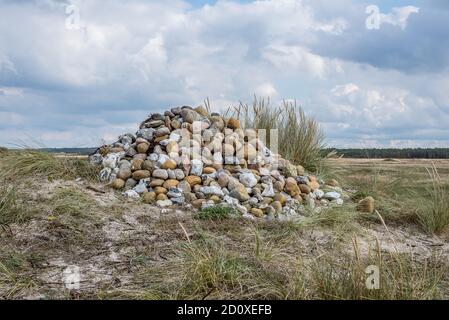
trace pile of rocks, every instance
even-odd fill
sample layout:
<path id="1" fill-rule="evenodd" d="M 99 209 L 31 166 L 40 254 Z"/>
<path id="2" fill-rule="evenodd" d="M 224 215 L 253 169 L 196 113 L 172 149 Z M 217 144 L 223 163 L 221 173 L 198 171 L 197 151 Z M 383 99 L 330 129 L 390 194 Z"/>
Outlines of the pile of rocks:
<path id="1" fill-rule="evenodd" d="M 247 218 L 284 218 L 298 213 L 297 207 L 303 204 L 325 206 L 333 204 L 342 205 L 342 191 L 335 180 L 319 181 L 316 176 L 307 174 L 302 166 L 293 164 L 267 148 L 260 133 L 253 129 L 243 129 L 237 118 L 226 118 L 216 113 L 210 113 L 202 106 L 195 108 L 185 106 L 168 110 L 164 114 L 154 113 L 142 122 L 136 134 L 127 133 L 119 137 L 118 142 L 98 148 L 89 158 L 92 164 L 103 165 L 99 178 L 115 189 L 122 190 L 124 196 L 129 199 L 141 198 L 146 203 L 154 203 L 162 207 L 177 205 L 192 207 L 197 209 L 220 204 L 232 206 Z"/>

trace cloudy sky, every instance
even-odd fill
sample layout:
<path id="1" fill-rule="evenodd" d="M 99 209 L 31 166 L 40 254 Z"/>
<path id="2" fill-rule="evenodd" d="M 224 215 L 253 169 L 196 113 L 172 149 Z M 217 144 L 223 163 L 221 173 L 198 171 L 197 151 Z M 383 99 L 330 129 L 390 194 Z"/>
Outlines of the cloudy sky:
<path id="1" fill-rule="evenodd" d="M 25 141 L 33 141 L 51 147 L 85 147 L 99 145 L 103 139 L 109 142 L 121 133 L 136 130 L 138 124 L 148 113 L 180 105 L 199 105 L 208 96 L 214 109 L 235 105 L 238 101 L 251 102 L 253 95 L 271 98 L 274 104 L 283 99 L 294 99 L 321 122 L 329 145 L 339 147 L 449 147 L 449 0 L 399 0 L 395 1 L 327 0 L 205 1 L 98 0 L 60 1 L 53 0 L 17 1 L 0 0 L 0 145 L 9 145 Z"/>

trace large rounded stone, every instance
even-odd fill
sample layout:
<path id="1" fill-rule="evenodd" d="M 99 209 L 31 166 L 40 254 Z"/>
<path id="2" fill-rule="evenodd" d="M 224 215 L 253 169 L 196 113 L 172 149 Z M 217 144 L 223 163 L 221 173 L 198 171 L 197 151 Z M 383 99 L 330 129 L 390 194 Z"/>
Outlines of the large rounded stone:
<path id="1" fill-rule="evenodd" d="M 162 187 L 155 187 L 154 190 L 154 192 L 157 194 L 155 195 L 164 194 L 168 193 L 168 190 L 166 188 Z"/>
<path id="2" fill-rule="evenodd" d="M 157 196 L 155 192 L 146 192 L 142 195 L 142 199 L 144 203 L 151 204 L 155 202 Z"/>
<path id="3" fill-rule="evenodd" d="M 151 177 L 151 175 L 150 171 L 146 170 L 138 170 L 134 172 L 132 176 L 134 178 L 132 179 L 138 180 L 145 179 Z"/>
<path id="4" fill-rule="evenodd" d="M 195 186 L 196 185 L 200 185 L 202 181 L 201 177 L 192 175 L 191 176 L 187 176 L 185 179 L 189 184 L 191 188 Z"/>
<path id="5" fill-rule="evenodd" d="M 301 193 L 307 194 L 311 193 L 311 187 L 305 184 L 300 184 L 299 186 Z"/>
<path id="6" fill-rule="evenodd" d="M 202 106 L 198 106 L 198 107 L 194 109 L 197 113 L 204 117 L 207 117 L 209 114 L 206 108 Z"/>
<path id="7" fill-rule="evenodd" d="M 147 170 L 151 172 L 153 172 L 156 168 L 155 163 L 153 161 L 149 160 L 145 160 L 142 164 L 141 166 L 142 170 Z"/>
<path id="8" fill-rule="evenodd" d="M 125 185 L 125 181 L 121 179 L 116 179 L 111 183 L 111 187 L 117 190 L 122 189 Z"/>
<path id="9" fill-rule="evenodd" d="M 277 214 L 282 213 L 282 203 L 279 201 L 274 201 L 270 204 L 275 210 L 275 211 Z"/>
<path id="10" fill-rule="evenodd" d="M 240 129 L 241 127 L 240 121 L 238 119 L 234 118 L 230 118 L 227 122 L 227 127 L 234 130 L 236 129 Z"/>
<path id="11" fill-rule="evenodd" d="M 229 196 L 237 199 L 241 202 L 249 201 L 250 197 L 246 188 L 242 185 L 239 186 L 235 187 L 229 194 Z"/>
<path id="12" fill-rule="evenodd" d="M 158 179 L 152 179 L 149 184 L 149 186 L 153 188 L 158 186 L 162 186 L 165 181 L 166 180 Z"/>
<path id="13" fill-rule="evenodd" d="M 144 161 L 145 160 L 139 159 L 133 159 L 131 162 L 131 170 L 133 171 L 142 170 L 142 165 Z"/>
<path id="14" fill-rule="evenodd" d="M 175 169 L 177 170 L 174 170 L 175 178 L 178 180 L 183 180 L 185 178 L 185 174 L 184 174 L 183 170 L 179 169 Z"/>
<path id="15" fill-rule="evenodd" d="M 286 179 L 285 190 L 289 195 L 293 197 L 301 194 L 301 192 L 297 184 L 295 179 L 291 177 L 290 177 Z"/>
<path id="16" fill-rule="evenodd" d="M 177 142 L 175 141 L 171 141 L 167 144 L 166 149 L 166 150 L 168 154 L 173 153 L 177 154 L 178 152 L 179 154 L 179 146 Z"/>
<path id="17" fill-rule="evenodd" d="M 152 176 L 155 178 L 165 180 L 168 178 L 168 172 L 166 170 L 162 169 L 157 169 L 153 171 Z"/>
<path id="18" fill-rule="evenodd" d="M 131 168 L 125 167 L 120 169 L 117 174 L 117 177 L 125 181 L 132 176 L 132 173 Z"/>
<path id="19" fill-rule="evenodd" d="M 246 172 L 241 174 L 240 173 L 239 180 L 245 187 L 251 188 L 254 187 L 257 183 L 257 179 L 253 173 L 251 172 Z"/>
<path id="20" fill-rule="evenodd" d="M 327 185 L 332 187 L 336 187 L 339 186 L 339 185 L 338 181 L 334 179 L 330 179 L 330 180 L 326 182 Z"/>
<path id="21" fill-rule="evenodd" d="M 176 187 L 179 183 L 179 181 L 178 180 L 170 179 L 168 180 L 166 180 L 163 185 L 164 188 L 169 189 L 172 187 Z"/>
<path id="22" fill-rule="evenodd" d="M 137 145 L 136 149 L 138 153 L 147 153 L 149 149 L 149 144 L 147 143 L 141 143 Z"/>
<path id="23" fill-rule="evenodd" d="M 285 196 L 281 193 L 277 193 L 279 194 L 276 194 L 274 198 L 275 202 L 277 201 L 281 203 L 282 207 L 283 206 L 285 205 L 287 200 Z"/>
<path id="24" fill-rule="evenodd" d="M 177 166 L 176 162 L 172 159 L 170 159 L 166 160 L 162 165 L 161 168 L 164 169 L 172 169 L 172 170 L 176 168 Z"/>
<path id="25" fill-rule="evenodd" d="M 250 212 L 252 212 L 250 213 L 256 217 L 261 218 L 264 216 L 264 215 L 263 211 L 261 209 L 255 208 L 251 208 Z"/>
<path id="26" fill-rule="evenodd" d="M 309 185 L 313 191 L 319 189 L 320 185 L 318 182 L 319 181 L 311 181 L 309 184 Z"/>
<path id="27" fill-rule="evenodd" d="M 194 121 L 198 121 L 201 119 L 201 115 L 199 114 L 195 111 L 190 109 L 185 108 L 181 110 L 181 115 L 184 121 L 188 123 L 193 123 Z"/>

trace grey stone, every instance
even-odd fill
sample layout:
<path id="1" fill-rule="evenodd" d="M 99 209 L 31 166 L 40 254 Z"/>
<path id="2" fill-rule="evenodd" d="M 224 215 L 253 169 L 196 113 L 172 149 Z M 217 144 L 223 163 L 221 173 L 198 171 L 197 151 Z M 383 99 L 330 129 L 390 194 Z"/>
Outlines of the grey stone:
<path id="1" fill-rule="evenodd" d="M 150 141 L 152 140 L 154 135 L 155 129 L 151 128 L 145 128 L 137 131 L 136 136 L 147 140 Z"/>
<path id="2" fill-rule="evenodd" d="M 154 132 L 155 137 L 160 137 L 166 135 L 168 135 L 170 132 L 169 128 L 168 128 L 164 126 L 165 127 L 162 127 L 156 130 L 155 134 Z"/>
<path id="3" fill-rule="evenodd" d="M 101 154 L 97 153 L 94 154 L 89 156 L 89 160 L 90 164 L 94 165 L 98 165 L 102 164 L 103 158 Z"/>
<path id="4" fill-rule="evenodd" d="M 200 192 L 206 195 L 216 195 L 220 197 L 223 197 L 224 195 L 223 190 L 222 192 L 221 188 L 214 186 L 211 186 L 207 187 L 201 187 Z"/>
<path id="5" fill-rule="evenodd" d="M 157 169 L 153 171 L 152 176 L 155 178 L 164 180 L 168 179 L 168 174 L 166 170 L 162 169 Z"/>
<path id="6" fill-rule="evenodd" d="M 190 173 L 191 175 L 200 176 L 202 175 L 203 167 L 203 163 L 202 161 L 197 159 L 193 159 L 191 162 L 191 168 Z"/>
<path id="7" fill-rule="evenodd" d="M 250 188 L 254 187 L 257 183 L 257 179 L 256 178 L 252 172 L 243 172 L 245 173 L 241 173 L 239 177 L 239 181 L 246 187 Z"/>
<path id="8" fill-rule="evenodd" d="M 136 191 L 132 190 L 128 190 L 122 193 L 122 194 L 125 198 L 130 199 L 139 199 L 140 197 L 138 193 Z"/>
<path id="9" fill-rule="evenodd" d="M 194 123 L 192 122 L 197 121 L 201 120 L 201 115 L 199 114 L 195 111 L 187 108 L 183 108 L 181 111 L 181 115 L 184 121 L 190 123 Z"/>

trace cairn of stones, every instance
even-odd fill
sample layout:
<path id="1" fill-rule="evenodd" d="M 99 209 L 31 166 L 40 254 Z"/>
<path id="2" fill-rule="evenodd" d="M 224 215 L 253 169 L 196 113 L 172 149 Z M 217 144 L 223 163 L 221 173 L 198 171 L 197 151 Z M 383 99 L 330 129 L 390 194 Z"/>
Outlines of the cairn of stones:
<path id="1" fill-rule="evenodd" d="M 246 218 L 284 219 L 298 214 L 298 208 L 302 208 L 306 205 L 313 208 L 343 203 L 342 191 L 335 180 L 324 182 L 311 174 L 307 174 L 302 166 L 286 160 L 266 146 L 265 138 L 269 133 L 251 128 L 244 128 L 236 117 L 225 117 L 217 113 L 210 113 L 202 106 L 195 108 L 185 106 L 172 109 L 163 113 L 154 113 L 141 123 L 138 131 L 134 134 L 128 133 L 120 136 L 116 142 L 99 148 L 89 158 L 92 164 L 101 165 L 100 180 L 112 188 L 121 191 L 126 199 L 140 199 L 144 202 L 162 207 L 181 206 L 193 209 L 199 209 L 219 205 L 230 206 Z M 270 141 L 271 146 L 278 142 Z"/>

